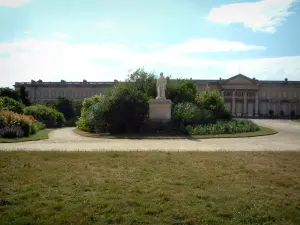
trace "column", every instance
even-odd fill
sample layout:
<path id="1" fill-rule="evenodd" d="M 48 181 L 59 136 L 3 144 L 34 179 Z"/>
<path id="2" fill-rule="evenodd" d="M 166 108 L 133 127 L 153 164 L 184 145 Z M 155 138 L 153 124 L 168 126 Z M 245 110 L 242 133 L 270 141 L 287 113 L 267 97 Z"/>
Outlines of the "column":
<path id="1" fill-rule="evenodd" d="M 236 91 L 234 89 L 232 92 L 232 115 L 235 115 L 235 95 Z"/>
<path id="2" fill-rule="evenodd" d="M 247 115 L 247 91 L 244 91 L 244 115 Z"/>
<path id="3" fill-rule="evenodd" d="M 256 92 L 255 95 L 255 116 L 259 116 L 258 113 L 259 100 L 258 99 L 258 92 Z"/>
<path id="4" fill-rule="evenodd" d="M 221 95 L 224 99 L 224 91 L 222 89 L 221 94 Z"/>

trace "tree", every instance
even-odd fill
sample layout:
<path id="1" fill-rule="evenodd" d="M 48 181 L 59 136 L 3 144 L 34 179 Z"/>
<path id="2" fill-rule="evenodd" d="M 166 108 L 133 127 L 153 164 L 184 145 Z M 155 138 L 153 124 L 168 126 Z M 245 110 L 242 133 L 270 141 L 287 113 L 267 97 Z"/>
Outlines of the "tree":
<path id="1" fill-rule="evenodd" d="M 28 97 L 28 91 L 27 93 L 26 88 L 23 84 L 20 88 L 20 98 L 22 103 L 26 106 L 32 105 L 31 104 L 31 103 Z"/>
<path id="2" fill-rule="evenodd" d="M 7 87 L 3 88 L 0 88 L 0 97 L 8 97 L 13 99 L 17 101 L 21 100 L 20 99 L 20 95 L 19 92 Z"/>
<path id="3" fill-rule="evenodd" d="M 146 95 L 148 99 L 149 98 L 152 97 L 156 97 L 156 76 L 154 73 L 145 71 L 144 68 L 138 68 L 138 69 L 128 75 L 127 82 L 134 82 L 136 87 L 138 91 L 140 91 Z"/>
<path id="4" fill-rule="evenodd" d="M 182 79 L 172 80 L 168 79 L 166 90 L 166 97 L 172 101 L 174 106 L 178 103 L 183 102 L 189 102 L 194 103 L 197 92 L 197 87 L 195 83 L 191 80 Z"/>
<path id="5" fill-rule="evenodd" d="M 73 107 L 72 101 L 63 97 L 58 97 L 57 104 L 56 102 L 56 107 L 59 112 L 63 113 L 66 120 L 68 120 L 75 117 L 75 113 Z"/>
<path id="6" fill-rule="evenodd" d="M 230 119 L 231 117 L 230 113 L 228 111 L 225 103 L 224 100 L 218 91 L 215 90 L 210 88 L 206 88 L 205 91 L 198 93 L 195 100 L 197 105 L 201 108 L 200 109 L 211 111 L 214 119 L 216 120 L 221 119 Z"/>

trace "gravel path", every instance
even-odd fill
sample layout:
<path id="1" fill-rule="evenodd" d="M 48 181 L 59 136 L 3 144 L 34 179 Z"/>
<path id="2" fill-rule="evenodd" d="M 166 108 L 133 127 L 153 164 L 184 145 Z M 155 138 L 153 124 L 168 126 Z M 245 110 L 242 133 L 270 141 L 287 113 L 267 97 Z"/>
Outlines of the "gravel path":
<path id="1" fill-rule="evenodd" d="M 166 151 L 300 151 L 300 124 L 292 121 L 280 120 L 254 120 L 257 124 L 275 129 L 280 132 L 275 135 L 258 137 L 242 138 L 199 139 L 152 140 L 114 139 L 98 139 L 79 136 L 72 131 L 75 128 L 63 128 L 51 132 L 48 140 L 18 143 L 0 143 L 0 150 L 5 151 L 14 151 L 18 150 L 35 151 L 131 151 L 135 150 L 142 151 L 149 151 L 153 150 Z"/>

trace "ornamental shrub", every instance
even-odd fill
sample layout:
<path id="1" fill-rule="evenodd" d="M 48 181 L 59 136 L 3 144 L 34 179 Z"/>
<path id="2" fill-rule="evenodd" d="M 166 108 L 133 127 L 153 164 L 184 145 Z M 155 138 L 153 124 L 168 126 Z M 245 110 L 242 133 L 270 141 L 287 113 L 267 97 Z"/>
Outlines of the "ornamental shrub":
<path id="1" fill-rule="evenodd" d="M 50 108 L 46 106 L 37 104 L 38 105 L 33 105 L 25 108 L 24 113 L 24 114 L 28 115 L 32 115 L 34 117 L 39 121 L 43 123 L 48 128 L 58 127 L 62 127 L 65 123 L 65 119 L 63 115 L 63 114 L 52 108 Z"/>
<path id="2" fill-rule="evenodd" d="M 211 112 L 207 110 L 203 109 L 200 109 L 196 104 L 188 102 L 184 103 L 178 103 L 174 108 L 172 112 L 172 120 L 177 123 L 183 123 L 184 125 L 205 123 L 209 121 L 211 117 Z"/>
<path id="3" fill-rule="evenodd" d="M 18 114 L 13 112 L 7 111 L 0 111 L 0 137 L 11 138 L 29 136 L 39 131 L 39 130 L 44 128 L 43 124 L 42 124 L 37 121 L 31 116 L 27 116 L 22 114 Z"/>
<path id="4" fill-rule="evenodd" d="M 187 130 L 189 134 L 194 135 L 218 134 L 231 134 L 235 133 L 252 132 L 259 131 L 260 127 L 251 121 L 249 120 L 232 120 L 228 121 L 218 121 L 218 122 L 214 124 L 198 125 L 194 126 L 190 125 L 186 126 L 186 130 Z"/>
<path id="5" fill-rule="evenodd" d="M 140 130 L 148 113 L 148 96 L 143 92 L 138 89 L 135 85 L 135 83 L 118 83 L 112 88 L 110 90 L 107 95 L 109 103 L 108 120 L 108 132 L 113 134 L 120 133 L 136 133 L 140 132 Z"/>
<path id="6" fill-rule="evenodd" d="M 17 113 L 23 113 L 23 111 L 25 107 L 23 104 L 11 98 L 7 97 L 0 97 L 0 110 L 11 111 Z"/>
<path id="7" fill-rule="evenodd" d="M 87 112 L 89 108 L 90 107 L 95 104 L 99 102 L 104 101 L 104 98 L 106 98 L 106 96 L 102 94 L 98 94 L 100 95 L 95 95 L 89 98 L 85 98 L 82 104 L 81 110 L 81 114 L 77 122 L 76 121 L 76 126 L 80 129 L 85 131 L 89 131 L 93 129 L 87 125 Z"/>
<path id="8" fill-rule="evenodd" d="M 86 123 L 88 128 L 90 132 L 102 133 L 107 132 L 108 124 L 109 103 L 110 102 L 106 99 L 108 98 L 102 98 L 99 102 L 93 105 L 87 110 L 86 117 Z"/>
<path id="9" fill-rule="evenodd" d="M 231 115 L 229 111 L 228 110 L 223 98 L 222 97 L 219 93 L 219 92 L 215 90 L 210 88 L 206 88 L 206 90 L 197 94 L 195 101 L 198 106 L 203 110 L 207 110 L 211 112 L 212 112 L 213 119 L 216 121 L 219 120 L 229 120 L 231 119 Z"/>

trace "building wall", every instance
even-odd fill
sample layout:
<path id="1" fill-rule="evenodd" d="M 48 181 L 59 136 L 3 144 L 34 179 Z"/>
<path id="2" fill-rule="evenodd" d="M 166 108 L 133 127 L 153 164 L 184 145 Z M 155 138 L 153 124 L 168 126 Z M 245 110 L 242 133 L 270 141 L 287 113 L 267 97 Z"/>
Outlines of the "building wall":
<path id="1" fill-rule="evenodd" d="M 269 111 L 272 109 L 275 115 L 279 115 L 282 110 L 286 116 L 290 115 L 291 111 L 294 110 L 296 114 L 300 116 L 300 82 L 280 83 L 274 81 L 257 83 L 242 75 L 238 75 L 234 77 L 234 79 L 230 78 L 225 86 L 222 86 L 221 80 L 211 81 L 195 81 L 199 91 L 203 91 L 208 87 L 218 90 L 221 93 L 228 108 L 236 116 L 265 116 L 269 115 Z M 106 93 L 108 88 L 112 86 L 114 82 L 99 82 L 83 83 L 78 82 L 63 84 L 58 82 L 56 83 L 47 82 L 45 83 L 38 84 L 25 83 L 26 89 L 29 93 L 29 97 L 31 101 L 36 103 L 51 100 L 56 100 L 59 96 L 71 99 L 81 99 L 102 93 Z M 17 90 L 18 85 L 15 85 Z"/>

